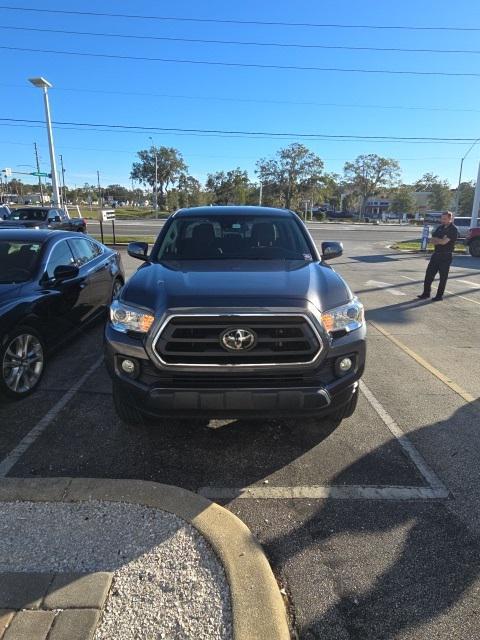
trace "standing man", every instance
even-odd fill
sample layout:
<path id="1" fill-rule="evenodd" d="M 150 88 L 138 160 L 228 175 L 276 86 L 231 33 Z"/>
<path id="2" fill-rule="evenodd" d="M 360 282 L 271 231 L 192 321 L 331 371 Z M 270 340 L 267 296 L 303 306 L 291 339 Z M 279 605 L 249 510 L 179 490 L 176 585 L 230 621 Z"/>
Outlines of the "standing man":
<path id="1" fill-rule="evenodd" d="M 430 298 L 431 292 L 431 287 L 436 274 L 439 273 L 440 278 L 436 296 L 433 299 L 433 301 L 442 301 L 452 260 L 455 243 L 458 238 L 458 229 L 453 223 L 454 216 L 452 212 L 447 211 L 441 215 L 441 225 L 432 233 L 432 242 L 435 247 L 434 252 L 431 257 L 427 268 L 424 283 L 424 289 L 422 294 L 417 297 L 423 300 Z"/>

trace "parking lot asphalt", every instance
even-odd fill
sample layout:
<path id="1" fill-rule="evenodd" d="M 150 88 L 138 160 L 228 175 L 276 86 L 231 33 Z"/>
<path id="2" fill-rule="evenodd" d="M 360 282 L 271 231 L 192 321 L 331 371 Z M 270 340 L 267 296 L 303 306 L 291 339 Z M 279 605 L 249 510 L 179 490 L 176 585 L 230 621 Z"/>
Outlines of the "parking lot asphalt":
<path id="1" fill-rule="evenodd" d="M 98 324 L 53 357 L 39 391 L 21 403 L 0 405 L 0 474 L 12 476 L 89 476 L 154 480 L 195 490 L 225 505 L 246 522 L 264 546 L 275 573 L 290 598 L 290 612 L 297 637 L 304 639 L 352 640 L 363 639 L 477 639 L 480 620 L 480 405 L 476 401 L 480 396 L 480 260 L 456 255 L 443 303 L 417 302 L 426 265 L 424 255 L 396 253 L 387 247 L 405 232 L 386 228 L 343 229 L 341 225 L 312 226 L 315 240 L 344 240 L 345 254 L 333 263 L 366 305 L 369 328 L 367 367 L 357 412 L 330 435 L 327 422 L 322 429 L 305 420 L 250 422 L 170 424 L 164 429 L 136 433 L 125 429 L 113 413 L 109 380 L 102 363 L 102 327 Z M 123 260 L 129 274 L 137 265 L 128 256 Z"/>

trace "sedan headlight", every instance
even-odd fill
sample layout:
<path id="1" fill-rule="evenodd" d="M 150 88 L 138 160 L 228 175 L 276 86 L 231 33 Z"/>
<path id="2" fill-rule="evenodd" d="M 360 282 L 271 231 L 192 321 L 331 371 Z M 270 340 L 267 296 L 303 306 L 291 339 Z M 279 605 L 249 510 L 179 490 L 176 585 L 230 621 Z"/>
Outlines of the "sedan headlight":
<path id="1" fill-rule="evenodd" d="M 356 297 L 351 302 L 345 305 L 326 311 L 321 314 L 323 327 L 330 333 L 341 330 L 350 331 L 360 328 L 364 322 L 364 307 Z"/>
<path id="2" fill-rule="evenodd" d="M 112 326 L 115 330 L 125 333 L 131 331 L 142 333 L 147 333 L 151 327 L 154 321 L 154 316 L 143 309 L 127 305 L 115 299 L 110 306 L 110 318 Z"/>

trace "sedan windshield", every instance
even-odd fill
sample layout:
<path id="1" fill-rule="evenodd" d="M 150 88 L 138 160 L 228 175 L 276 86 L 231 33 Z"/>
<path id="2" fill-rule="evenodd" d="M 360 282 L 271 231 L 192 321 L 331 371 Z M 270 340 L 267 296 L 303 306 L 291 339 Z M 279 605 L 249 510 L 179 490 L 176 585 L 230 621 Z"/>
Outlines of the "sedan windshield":
<path id="1" fill-rule="evenodd" d="M 18 209 L 12 212 L 9 217 L 10 220 L 19 221 L 27 220 L 28 221 L 42 221 L 46 220 L 47 215 L 47 211 L 44 209 L 26 208 L 24 209 Z"/>
<path id="2" fill-rule="evenodd" d="M 41 246 L 39 243 L 25 242 L 11 240 L 0 240 L 0 284 L 9 284 L 25 282 L 32 278 L 37 264 Z"/>
<path id="3" fill-rule="evenodd" d="M 157 261 L 180 260 L 221 260 L 230 259 L 253 260 L 291 260 L 312 261 L 312 254 L 308 241 L 301 228 L 293 218 L 285 216 L 225 215 L 211 215 L 205 216 L 180 216 L 172 221 L 160 245 L 152 258 Z"/>

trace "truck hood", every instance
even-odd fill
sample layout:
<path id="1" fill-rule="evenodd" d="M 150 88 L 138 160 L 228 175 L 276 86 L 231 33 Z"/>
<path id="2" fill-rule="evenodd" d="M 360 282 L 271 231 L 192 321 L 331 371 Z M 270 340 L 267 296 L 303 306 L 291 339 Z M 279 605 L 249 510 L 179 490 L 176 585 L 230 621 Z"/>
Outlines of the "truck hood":
<path id="1" fill-rule="evenodd" d="M 209 307 L 256 307 L 264 309 L 271 307 L 306 307 L 309 302 L 322 311 L 348 302 L 352 296 L 351 291 L 341 277 L 329 267 L 314 262 L 292 261 L 239 261 L 235 260 L 217 261 L 191 261 L 145 264 L 134 274 L 122 291 L 121 298 L 124 302 L 154 310 L 157 315 L 170 308 Z"/>

